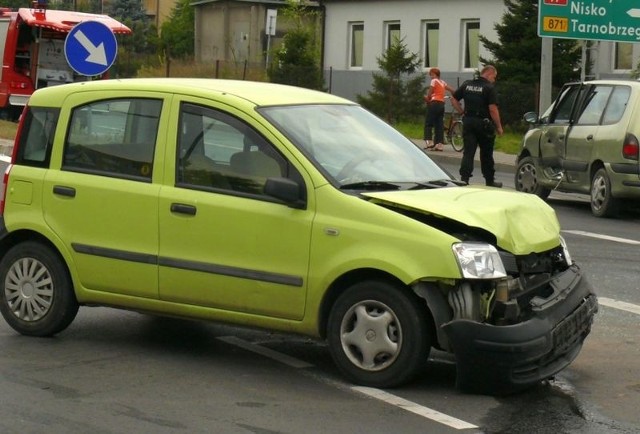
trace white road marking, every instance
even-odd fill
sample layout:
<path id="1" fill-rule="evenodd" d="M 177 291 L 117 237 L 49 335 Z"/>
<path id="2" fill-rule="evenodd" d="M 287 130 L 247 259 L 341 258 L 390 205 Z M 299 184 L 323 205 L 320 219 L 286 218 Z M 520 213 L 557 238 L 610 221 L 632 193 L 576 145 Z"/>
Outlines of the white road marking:
<path id="1" fill-rule="evenodd" d="M 429 408 L 423 406 L 378 389 L 366 387 L 354 386 L 350 386 L 351 390 L 413 413 L 423 417 L 451 427 L 455 429 L 465 429 L 478 428 L 477 426 Z M 267 357 L 295 368 L 309 368 L 315 366 L 308 363 L 264 347 L 238 338 L 233 336 L 218 337 L 217 339 L 227 343 Z"/>
<path id="2" fill-rule="evenodd" d="M 576 230 L 562 230 L 562 232 L 594 238 L 600 239 L 622 243 L 636 245 L 640 245 L 640 241 L 612 236 L 584 231 Z"/>
<path id="3" fill-rule="evenodd" d="M 232 336 L 228 336 L 226 337 L 219 337 L 218 339 L 225 342 L 262 355 L 275 360 L 292 367 L 297 368 L 309 368 L 315 366 L 308 363 L 270 349 L 259 345 L 254 344 Z"/>
<path id="4" fill-rule="evenodd" d="M 413 413 L 456 429 L 466 429 L 479 428 L 474 425 L 421 405 L 415 403 L 378 389 L 366 387 L 354 386 L 352 390 Z"/>
<path id="5" fill-rule="evenodd" d="M 604 305 L 605 306 L 622 310 L 636 314 L 640 315 L 640 306 L 626 302 L 621 301 L 613 299 L 602 297 L 598 297 L 598 301 L 600 305 Z"/>
<path id="6" fill-rule="evenodd" d="M 598 297 L 598 301 L 601 305 L 629 312 L 640 315 L 640 306 L 635 304 L 604 297 Z M 563 232 L 594 238 L 621 243 L 635 245 L 640 245 L 640 241 L 630 239 L 611 236 L 590 232 L 575 230 L 563 230 Z"/>

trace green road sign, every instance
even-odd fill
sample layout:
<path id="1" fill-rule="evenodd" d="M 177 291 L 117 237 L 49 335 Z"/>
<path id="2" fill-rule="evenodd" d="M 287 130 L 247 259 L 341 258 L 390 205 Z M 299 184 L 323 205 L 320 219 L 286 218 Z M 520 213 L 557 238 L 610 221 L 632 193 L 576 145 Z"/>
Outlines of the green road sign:
<path id="1" fill-rule="evenodd" d="M 538 35 L 542 37 L 629 42 L 640 42 L 640 0 L 539 0 Z"/>

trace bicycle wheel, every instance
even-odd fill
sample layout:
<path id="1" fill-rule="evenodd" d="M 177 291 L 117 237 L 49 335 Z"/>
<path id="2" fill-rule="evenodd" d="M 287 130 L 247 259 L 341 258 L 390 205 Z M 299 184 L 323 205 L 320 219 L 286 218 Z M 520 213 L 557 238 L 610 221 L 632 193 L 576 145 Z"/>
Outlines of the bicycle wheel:
<path id="1" fill-rule="evenodd" d="M 461 121 L 455 121 L 452 125 L 449 131 L 449 139 L 452 146 L 455 151 L 460 152 L 464 149 L 463 136 L 463 127 Z"/>

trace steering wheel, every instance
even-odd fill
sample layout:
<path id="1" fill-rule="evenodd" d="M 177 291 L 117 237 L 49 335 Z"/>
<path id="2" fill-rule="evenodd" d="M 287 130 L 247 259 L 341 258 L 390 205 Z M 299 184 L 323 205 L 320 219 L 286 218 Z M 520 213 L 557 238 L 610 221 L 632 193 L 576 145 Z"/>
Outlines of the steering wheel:
<path id="1" fill-rule="evenodd" d="M 351 172 L 358 166 L 364 162 L 369 161 L 376 161 L 378 158 L 374 155 L 370 153 L 366 153 L 357 155 L 350 160 L 338 173 L 335 177 L 338 181 L 342 183 L 346 180 L 351 176 Z"/>

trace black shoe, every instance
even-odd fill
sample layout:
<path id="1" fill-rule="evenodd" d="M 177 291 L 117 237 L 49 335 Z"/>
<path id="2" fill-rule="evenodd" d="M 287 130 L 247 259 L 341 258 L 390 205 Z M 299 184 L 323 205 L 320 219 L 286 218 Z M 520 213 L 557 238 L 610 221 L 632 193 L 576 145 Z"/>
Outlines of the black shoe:
<path id="1" fill-rule="evenodd" d="M 469 185 L 469 178 L 461 178 L 461 180 L 464 184 Z"/>
<path id="2" fill-rule="evenodd" d="M 487 181 L 485 185 L 497 188 L 502 188 L 503 185 L 502 182 L 496 181 Z"/>

